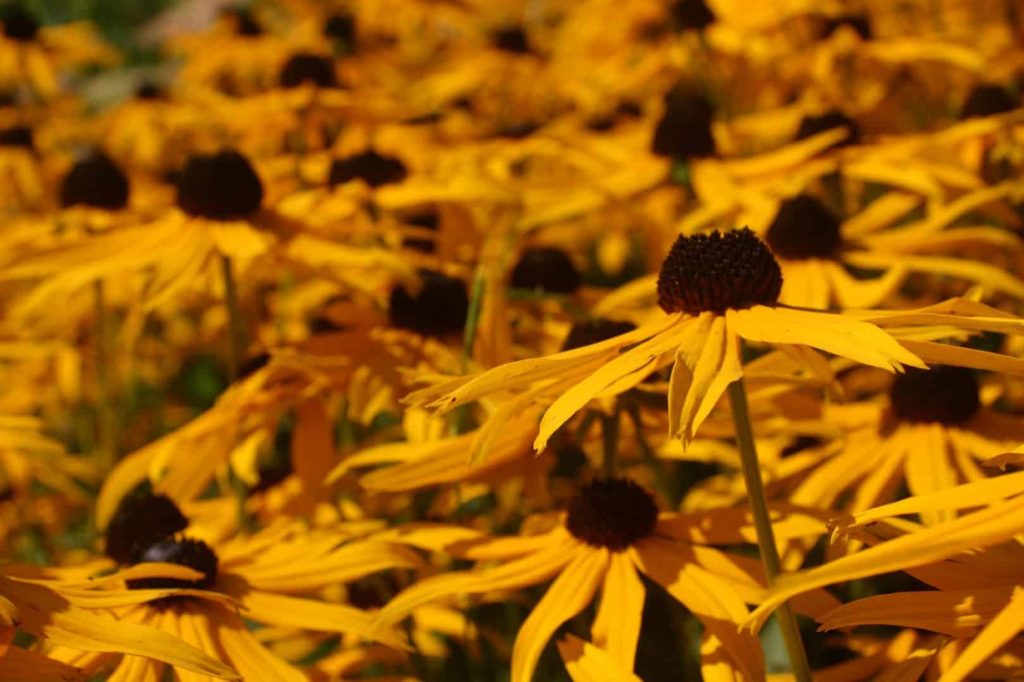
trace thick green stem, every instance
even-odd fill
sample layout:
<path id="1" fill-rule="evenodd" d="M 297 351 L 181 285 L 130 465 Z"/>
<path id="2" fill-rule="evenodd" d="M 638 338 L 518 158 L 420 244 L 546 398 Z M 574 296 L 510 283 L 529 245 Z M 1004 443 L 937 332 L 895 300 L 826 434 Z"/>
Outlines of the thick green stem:
<path id="1" fill-rule="evenodd" d="M 741 378 L 729 385 L 728 392 L 740 454 L 742 471 L 748 494 L 761 557 L 768 585 L 772 587 L 781 571 L 781 562 L 777 549 L 761 475 L 760 467 L 753 434 L 744 382 Z M 788 604 L 782 604 L 776 612 L 794 676 L 798 682 L 811 682 L 812 678 L 809 665 L 795 617 Z"/>
<path id="2" fill-rule="evenodd" d="M 233 381 L 238 377 L 240 364 L 243 358 L 245 347 L 245 333 L 243 320 L 239 302 L 236 282 L 234 277 L 232 263 L 229 257 L 221 254 L 221 270 L 225 295 L 225 304 L 228 315 L 228 330 L 229 336 L 227 361 L 229 378 Z"/>
<path id="3" fill-rule="evenodd" d="M 96 434 L 100 465 L 103 471 L 110 471 L 116 458 L 117 413 L 113 403 L 113 394 L 111 382 L 111 336 L 112 332 L 105 297 L 105 289 L 102 280 L 96 280 L 94 284 L 94 334 L 97 386 L 97 417 Z"/>

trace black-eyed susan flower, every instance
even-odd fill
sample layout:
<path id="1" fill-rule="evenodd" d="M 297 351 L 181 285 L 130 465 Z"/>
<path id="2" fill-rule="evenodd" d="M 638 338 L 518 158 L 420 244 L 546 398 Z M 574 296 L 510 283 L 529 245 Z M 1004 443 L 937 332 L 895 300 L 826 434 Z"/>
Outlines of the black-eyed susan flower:
<path id="1" fill-rule="evenodd" d="M 1024 430 L 1015 417 L 999 412 L 982 401 L 978 379 L 971 370 L 959 367 L 935 366 L 926 371 L 913 369 L 893 378 L 886 403 L 876 402 L 826 407 L 825 419 L 840 428 L 844 440 L 840 443 L 824 445 L 811 451 L 816 455 L 805 471 L 806 476 L 791 492 L 793 503 L 824 508 L 834 506 L 846 490 L 855 492 L 849 503 L 851 512 L 857 512 L 886 501 L 896 487 L 905 484 L 913 496 L 950 488 L 962 482 L 980 480 L 991 474 L 983 468 L 987 460 L 1024 442 Z M 948 518 L 948 512 L 923 512 L 923 519 L 930 524 Z"/>
<path id="2" fill-rule="evenodd" d="M 150 598 L 172 595 L 176 590 L 162 590 L 141 596 L 122 589 L 110 589 L 101 594 L 91 589 L 122 577 L 100 579 L 91 585 L 80 581 L 56 578 L 47 571 L 37 567 L 8 564 L 0 574 L 0 633 L 9 634 L 15 627 L 42 639 L 57 647 L 67 647 L 72 656 L 88 657 L 116 651 L 148 664 L 151 660 L 173 665 L 191 673 L 225 679 L 239 679 L 232 669 L 219 661 L 216 653 L 208 654 L 159 629 L 142 624 L 120 622 L 106 615 L 111 607 L 135 605 Z M 163 575 L 167 572 L 159 568 L 148 573 L 152 576 Z M 169 580 L 165 578 L 147 578 L 154 580 Z M 46 672 L 45 663 L 39 670 Z"/>
<path id="3" fill-rule="evenodd" d="M 740 542 L 753 536 L 736 525 L 728 530 L 714 522 L 714 513 L 690 515 L 660 513 L 652 497 L 640 486 L 628 479 L 596 479 L 581 489 L 569 504 L 567 514 L 552 529 L 534 535 L 489 539 L 457 527 L 432 533 L 445 551 L 480 562 L 499 561 L 497 566 L 442 574 L 422 580 L 395 597 L 376 616 L 382 627 L 401 621 L 416 607 L 437 600 L 527 587 L 556 578 L 519 631 L 512 653 L 512 682 L 530 680 L 541 653 L 557 627 L 584 609 L 600 590 L 603 596 L 591 631 L 595 639 L 624 670 L 632 670 L 640 630 L 644 589 L 639 572 L 658 583 L 702 621 L 709 640 L 715 640 L 725 650 L 705 663 L 709 666 L 722 665 L 735 673 L 758 680 L 763 674 L 763 663 L 757 643 L 735 629 L 736 619 L 746 612 L 745 603 L 761 581 L 756 561 L 718 550 L 712 545 Z M 815 533 L 821 522 L 795 509 L 778 518 L 779 536 L 788 538 Z M 818 594 L 823 601 L 803 604 L 813 612 L 830 599 Z M 745 515 L 740 510 L 720 511 L 737 520 Z M 403 534 L 399 527 L 393 537 L 400 542 Z"/>
<path id="4" fill-rule="evenodd" d="M 336 532 L 308 533 L 292 522 L 278 523 L 250 536 L 220 537 L 212 528 L 204 540 L 197 537 L 202 528 L 186 528 L 188 521 L 168 498 L 141 492 L 123 499 L 106 531 L 106 553 L 128 565 L 134 573 L 123 582 L 130 592 L 137 589 L 140 597 L 127 608 L 112 610 L 120 621 L 151 624 L 211 655 L 228 661 L 242 676 L 284 680 L 305 679 L 300 671 L 265 648 L 240 618 L 239 608 L 250 621 L 282 627 L 341 633 L 372 639 L 402 650 L 405 646 L 404 638 L 392 631 L 373 629 L 370 614 L 347 605 L 300 597 L 340 582 L 348 582 L 389 567 L 415 567 L 419 562 L 418 554 L 401 546 L 369 540 L 352 540 Z M 63 649 L 53 652 L 56 657 L 95 671 L 114 661 L 117 675 L 160 675 L 164 667 L 159 663 L 99 656 L 80 657 Z M 144 576 L 145 566 L 155 563 L 172 564 L 190 569 L 191 577 Z M 105 561 L 73 569 L 78 574 L 103 570 Z"/>
<path id="5" fill-rule="evenodd" d="M 679 237 L 662 266 L 657 285 L 658 301 L 665 314 L 637 329 L 604 342 L 539 359 L 519 361 L 473 377 L 451 380 L 413 394 L 409 399 L 447 409 L 496 391 L 525 389 L 557 396 L 542 420 L 535 447 L 540 450 L 557 428 L 594 397 L 618 393 L 640 383 L 651 372 L 672 364 L 673 372 L 669 388 L 670 435 L 689 441 L 729 385 L 741 377 L 740 339 L 761 343 L 798 345 L 819 349 L 891 371 L 900 370 L 904 364 L 921 367 L 925 364 L 878 327 L 838 315 L 800 310 L 777 305 L 783 281 L 780 267 L 764 243 L 745 230 Z"/>

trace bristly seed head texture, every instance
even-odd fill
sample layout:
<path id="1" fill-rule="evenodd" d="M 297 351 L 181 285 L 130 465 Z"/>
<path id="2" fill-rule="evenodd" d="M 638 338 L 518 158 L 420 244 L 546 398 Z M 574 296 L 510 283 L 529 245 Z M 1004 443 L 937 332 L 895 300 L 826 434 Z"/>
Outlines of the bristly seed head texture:
<path id="1" fill-rule="evenodd" d="M 605 548 L 615 551 L 622 551 L 638 541 L 651 535 L 657 522 L 658 508 L 652 496 L 638 484 L 628 479 L 613 478 L 594 480 L 580 491 L 569 503 L 566 527 L 574 537 L 592 546 Z"/>
<path id="2" fill-rule="evenodd" d="M 772 305 L 777 302 L 782 286 L 781 269 L 768 247 L 748 227 L 723 233 L 716 231 L 706 234 L 679 236 L 662 265 L 657 284 L 659 306 L 668 313 L 682 312 L 695 315 L 705 312 L 722 313 L 729 309 L 743 309 L 758 305 Z"/>

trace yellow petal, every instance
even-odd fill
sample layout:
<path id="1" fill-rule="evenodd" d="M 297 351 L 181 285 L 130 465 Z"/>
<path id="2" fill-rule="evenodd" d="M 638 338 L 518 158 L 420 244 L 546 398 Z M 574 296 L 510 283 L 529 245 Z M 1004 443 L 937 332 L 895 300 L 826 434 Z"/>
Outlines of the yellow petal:
<path id="1" fill-rule="evenodd" d="M 781 576 L 763 604 L 752 614 L 749 624 L 752 628 L 758 628 L 775 607 L 796 594 L 827 585 L 929 564 L 958 554 L 1006 540 L 1021 532 L 1024 527 L 1022 512 L 1024 508 L 1024 497 L 1005 502 L 998 502 L 983 510 L 894 539 L 812 569 Z"/>
<path id="2" fill-rule="evenodd" d="M 575 557 L 565 568 L 531 612 L 517 634 L 513 648 L 511 668 L 511 682 L 531 682 L 536 664 L 543 650 L 558 627 L 584 609 L 592 600 L 608 567 L 609 553 L 604 549 L 587 548 L 577 553 Z"/>
<path id="3" fill-rule="evenodd" d="M 570 634 L 558 642 L 558 648 L 567 670 L 573 682 L 641 682 L 639 678 L 628 669 L 621 666 L 617 660 L 602 649 Z"/>
<path id="4" fill-rule="evenodd" d="M 630 558 L 624 553 L 613 553 L 605 575 L 600 605 L 592 629 L 593 642 L 607 651 L 609 656 L 624 670 L 633 670 L 637 645 L 639 639 L 642 614 L 645 597 L 645 589 Z"/>
<path id="5" fill-rule="evenodd" d="M 967 646 L 953 665 L 939 678 L 939 682 L 960 682 L 1005 644 L 1015 637 L 1024 627 L 1024 592 L 1019 588 L 1015 588 L 1011 599 L 1002 611 L 991 620 L 988 624 Z"/>
<path id="6" fill-rule="evenodd" d="M 894 338 L 874 325 L 850 319 L 840 315 L 762 306 L 756 306 L 743 310 L 727 310 L 727 320 L 730 328 L 743 338 L 756 342 L 798 344 L 809 346 L 868 365 L 890 370 L 899 369 L 903 365 L 926 367 L 919 359 L 901 346 Z"/>

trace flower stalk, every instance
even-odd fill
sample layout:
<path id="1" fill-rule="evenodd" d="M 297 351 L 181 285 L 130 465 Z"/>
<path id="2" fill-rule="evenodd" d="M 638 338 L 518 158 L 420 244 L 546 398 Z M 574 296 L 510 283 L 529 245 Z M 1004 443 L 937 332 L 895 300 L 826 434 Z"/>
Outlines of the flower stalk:
<path id="1" fill-rule="evenodd" d="M 767 504 L 751 422 L 745 384 L 742 377 L 728 386 L 728 394 L 736 432 L 736 439 L 740 454 L 742 472 L 749 498 L 761 558 L 769 587 L 773 586 L 782 569 Z M 802 642 L 795 616 L 789 605 L 784 603 L 776 611 L 793 674 L 797 682 L 812 682 L 810 667 Z"/>
<path id="2" fill-rule="evenodd" d="M 225 294 L 225 304 L 228 315 L 228 330 L 229 336 L 227 352 L 228 374 L 231 382 L 238 378 L 240 365 L 245 350 L 245 331 L 238 296 L 237 286 L 233 272 L 233 265 L 229 257 L 222 254 L 220 258 L 223 283 Z"/>

